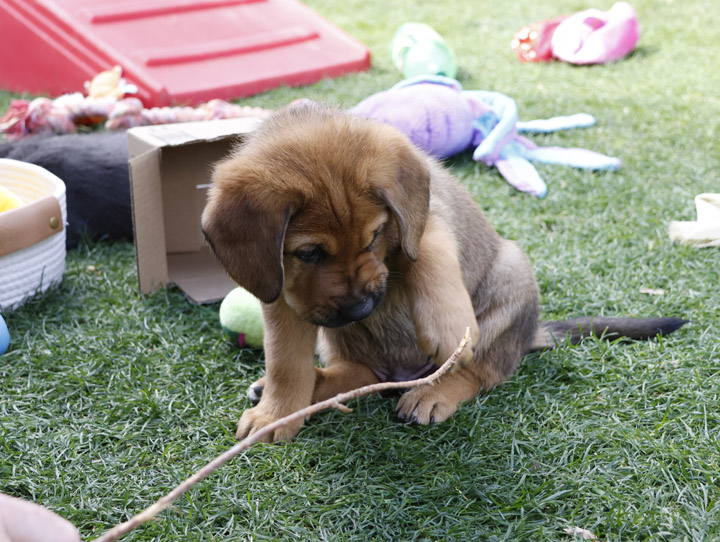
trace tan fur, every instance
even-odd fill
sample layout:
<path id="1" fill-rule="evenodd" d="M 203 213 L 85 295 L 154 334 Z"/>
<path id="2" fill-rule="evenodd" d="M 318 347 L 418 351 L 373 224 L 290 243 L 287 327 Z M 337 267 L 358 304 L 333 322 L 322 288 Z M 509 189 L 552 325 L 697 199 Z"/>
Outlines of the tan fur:
<path id="1" fill-rule="evenodd" d="M 456 337 L 462 337 L 466 328 L 470 328 L 471 345 L 477 345 L 479 332 L 471 300 L 463 282 L 462 272 L 458 258 L 458 248 L 448 224 L 440 217 L 434 214 L 430 214 L 419 248 L 418 260 L 405 269 L 407 293 L 410 304 L 410 316 L 415 327 L 415 333 L 420 350 L 439 366 L 451 356 L 457 345 Z M 466 348 L 458 361 L 462 365 L 471 361 L 473 356 L 473 348 Z"/>
<path id="2" fill-rule="evenodd" d="M 529 262 L 514 244 L 499 237 L 467 192 L 439 165 L 415 149 L 402 134 L 388 127 L 317 107 L 293 107 L 271 116 L 251 139 L 215 169 L 209 200 L 203 216 L 203 230 L 230 277 L 264 301 L 266 376 L 254 387 L 263 391 L 258 405 L 242 413 L 237 435 L 243 437 L 286 414 L 337 393 L 385 379 L 399 380 L 431 369 L 427 363 L 441 364 L 455 349 L 467 326 L 472 330 L 472 346 L 464 354 L 462 368 L 443 377 L 435 386 L 409 390 L 398 402 L 398 415 L 405 420 L 424 424 L 443 420 L 454 414 L 460 403 L 504 381 L 517 367 L 537 329 L 538 291 Z M 270 440 L 289 439 L 301 428 L 299 424 L 276 433 Z M 316 347 L 326 369 L 313 366 Z"/>

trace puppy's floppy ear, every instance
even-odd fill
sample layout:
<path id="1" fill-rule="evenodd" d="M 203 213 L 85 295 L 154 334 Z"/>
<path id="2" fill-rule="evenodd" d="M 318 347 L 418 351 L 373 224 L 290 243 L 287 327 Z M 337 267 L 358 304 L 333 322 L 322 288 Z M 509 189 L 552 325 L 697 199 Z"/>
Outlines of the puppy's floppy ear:
<path id="1" fill-rule="evenodd" d="M 203 232 L 220 263 L 231 278 L 262 301 L 268 303 L 275 301 L 281 293 L 284 281 L 283 252 L 285 233 L 294 208 L 293 203 L 276 194 L 270 194 L 260 189 L 254 192 L 255 183 L 228 184 L 227 179 L 216 179 L 202 217 Z"/>
<path id="2" fill-rule="evenodd" d="M 402 249 L 407 258 L 414 262 L 417 258 L 419 245 L 427 220 L 429 210 L 430 190 L 430 173 L 422 155 L 403 145 L 398 154 L 398 170 L 396 179 L 392 179 L 380 188 L 380 195 L 394 215 L 400 228 Z"/>

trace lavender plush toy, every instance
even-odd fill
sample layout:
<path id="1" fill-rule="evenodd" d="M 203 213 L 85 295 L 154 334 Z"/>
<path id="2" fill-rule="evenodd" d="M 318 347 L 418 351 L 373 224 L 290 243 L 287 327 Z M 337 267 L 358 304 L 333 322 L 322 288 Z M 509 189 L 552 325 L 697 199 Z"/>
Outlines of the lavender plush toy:
<path id="1" fill-rule="evenodd" d="M 587 113 L 519 123 L 515 101 L 499 92 L 483 91 L 463 91 L 459 81 L 442 76 L 423 76 L 401 82 L 390 89 L 370 96 L 351 109 L 352 113 L 362 117 L 374 119 L 394 126 L 404 132 L 415 145 L 437 158 L 445 158 L 468 149 L 474 149 L 473 156 L 474 160 L 496 167 L 507 181 L 518 190 L 531 193 L 541 198 L 547 194 L 547 186 L 531 162 L 569 165 L 577 168 L 617 170 L 621 160 L 584 149 L 555 147 L 539 147 L 518 132 L 547 132 L 595 125 L 595 119 Z"/>

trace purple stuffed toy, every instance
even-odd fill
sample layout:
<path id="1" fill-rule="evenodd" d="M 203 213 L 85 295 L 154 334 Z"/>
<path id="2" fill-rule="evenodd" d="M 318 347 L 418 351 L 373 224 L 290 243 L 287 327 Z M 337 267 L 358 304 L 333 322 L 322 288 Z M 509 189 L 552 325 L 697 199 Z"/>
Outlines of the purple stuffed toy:
<path id="1" fill-rule="evenodd" d="M 486 91 L 463 91 L 460 83 L 453 79 L 439 76 L 424 76 L 403 81 L 390 89 L 370 96 L 351 109 L 352 113 L 362 117 L 374 119 L 394 126 L 404 132 L 414 144 L 436 158 L 445 158 L 472 148 L 474 160 L 496 167 L 508 182 L 519 190 L 541 197 L 545 196 L 547 187 L 530 161 L 569 165 L 580 168 L 614 170 L 620 166 L 620 160 L 584 149 L 555 147 L 539 147 L 517 132 L 549 132 L 564 129 L 592 126 L 596 121 L 591 115 L 583 114 L 519 123 L 515 101 L 501 93 Z"/>

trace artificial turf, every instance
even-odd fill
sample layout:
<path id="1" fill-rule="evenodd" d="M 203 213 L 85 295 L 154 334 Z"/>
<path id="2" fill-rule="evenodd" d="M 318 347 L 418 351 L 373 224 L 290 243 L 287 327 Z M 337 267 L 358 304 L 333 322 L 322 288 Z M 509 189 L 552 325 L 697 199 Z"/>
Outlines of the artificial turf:
<path id="1" fill-rule="evenodd" d="M 720 410 L 720 322 L 720 251 L 672 244 L 666 233 L 670 220 L 695 220 L 694 195 L 720 191 L 720 77 L 713 51 L 720 50 L 720 8 L 715 0 L 634 0 L 643 34 L 635 52 L 618 63 L 582 68 L 562 63 L 520 64 L 508 46 L 514 32 L 530 22 L 599 5 L 574 0 L 545 2 L 385 2 L 310 0 L 305 3 L 371 47 L 372 70 L 300 88 L 282 88 L 241 102 L 274 109 L 302 96 L 347 107 L 400 79 L 390 59 L 389 42 L 396 27 L 412 19 L 430 23 L 456 50 L 463 87 L 499 91 L 516 99 L 522 120 L 588 111 L 598 119 L 597 127 L 530 137 L 541 145 L 581 146 L 623 159 L 619 172 L 591 173 L 558 166 L 537 166 L 550 188 L 544 200 L 516 192 L 495 171 L 460 154 L 447 162 L 503 235 L 516 240 L 529 254 L 541 287 L 545 320 L 591 314 L 622 316 L 679 316 L 692 323 L 669 337 L 642 343 L 594 341 L 529 356 L 509 383 L 464 405 L 449 422 L 428 427 L 402 425 L 394 416 L 395 399 L 365 398 L 353 402 L 354 413 L 322 412 L 289 444 L 255 446 L 193 489 L 157 518 L 126 536 L 124 540 L 354 540 L 573 540 L 563 529 L 576 525 L 594 532 L 600 540 L 720 540 Z M 68 254 L 63 284 L 4 315 L 13 336 L 9 352 L 0 357 L 0 491 L 39 502 L 74 522 L 88 541 L 153 502 L 198 468 L 234 444 L 234 423 L 247 405 L 244 389 L 262 373 L 262 352 L 236 350 L 223 340 L 215 306 L 194 306 L 173 287 L 145 297 L 138 293 L 132 245 L 90 241 Z M 0 92 L 0 105 L 4 110 L 12 94 Z"/>

